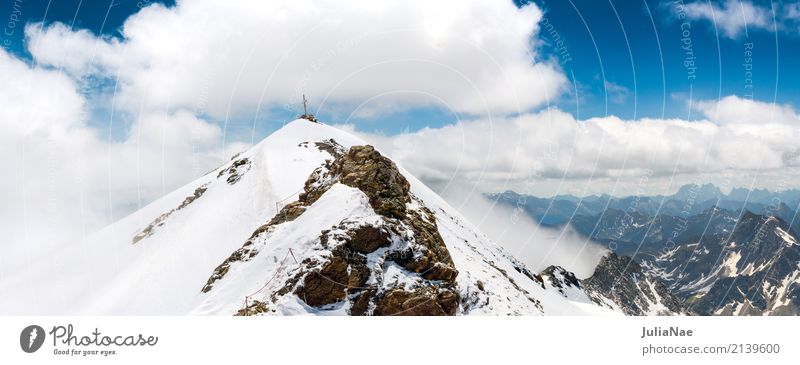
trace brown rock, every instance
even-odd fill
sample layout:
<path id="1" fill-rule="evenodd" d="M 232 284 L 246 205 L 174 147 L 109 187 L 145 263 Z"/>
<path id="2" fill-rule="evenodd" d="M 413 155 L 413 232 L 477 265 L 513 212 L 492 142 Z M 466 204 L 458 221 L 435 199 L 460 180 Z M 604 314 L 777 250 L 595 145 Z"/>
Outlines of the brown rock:
<path id="1" fill-rule="evenodd" d="M 379 214 L 395 218 L 404 218 L 406 213 L 406 205 L 410 200 L 410 185 L 391 160 L 383 156 L 371 146 L 354 146 L 344 155 L 335 161 L 331 169 L 331 173 L 338 176 L 341 183 L 359 189 L 367 195 L 373 209 Z"/>
<path id="2" fill-rule="evenodd" d="M 314 270 L 310 271 L 305 277 L 302 285 L 296 289 L 295 293 L 306 303 L 311 306 L 318 307 L 338 302 L 345 299 L 348 280 L 347 263 L 344 259 L 337 257 L 331 257 L 331 260 L 326 263 L 320 271 Z"/>
<path id="3" fill-rule="evenodd" d="M 381 247 L 388 246 L 390 242 L 389 234 L 385 230 L 372 226 L 363 226 L 354 230 L 349 233 L 350 237 L 349 244 L 354 251 L 365 254 L 373 252 Z"/>
<path id="4" fill-rule="evenodd" d="M 298 287 L 295 292 L 307 305 L 318 307 L 339 302 L 345 299 L 347 294 L 357 293 L 365 289 L 366 282 L 371 274 L 366 265 L 366 258 L 362 255 L 349 252 L 346 248 L 340 246 L 333 251 L 329 261 L 324 264 L 321 270 L 311 270 L 305 276 L 302 286 Z"/>
<path id="5" fill-rule="evenodd" d="M 284 206 L 270 221 L 267 225 L 272 226 L 290 221 L 292 221 L 304 213 L 306 208 L 305 204 L 299 201 L 296 201 L 291 203 Z"/>
<path id="6" fill-rule="evenodd" d="M 400 289 L 393 289 L 380 298 L 376 304 L 374 315 L 380 315 L 428 316 L 441 315 L 454 315 L 458 307 L 458 295 L 448 289 L 434 288 L 426 288 L 411 292 Z"/>
<path id="7" fill-rule="evenodd" d="M 369 289 L 371 290 L 366 290 L 359 293 L 354 296 L 351 301 L 350 314 L 354 316 L 359 316 L 366 315 L 369 308 L 369 304 L 371 299 L 375 292 L 376 291 Z"/>

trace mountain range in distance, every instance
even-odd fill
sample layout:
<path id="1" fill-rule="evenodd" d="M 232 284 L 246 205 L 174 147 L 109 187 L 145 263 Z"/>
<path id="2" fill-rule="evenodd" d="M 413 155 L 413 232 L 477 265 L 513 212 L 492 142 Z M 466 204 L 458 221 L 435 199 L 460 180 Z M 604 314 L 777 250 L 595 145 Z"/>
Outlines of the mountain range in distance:
<path id="1" fill-rule="evenodd" d="M 797 189 L 778 192 L 763 190 L 733 189 L 728 195 L 712 184 L 682 186 L 676 194 L 668 196 L 639 196 L 615 198 L 606 195 L 577 198 L 573 196 L 558 196 L 548 199 L 526 196 L 511 192 L 491 195 L 497 202 L 520 209 L 544 226 L 569 226 L 588 240 L 600 242 L 617 255 L 630 258 L 643 273 L 656 278 L 693 313 L 703 315 L 797 315 L 800 311 L 800 246 L 798 242 L 800 227 L 797 216 L 800 193 Z M 619 276 L 633 269 L 629 266 L 620 269 Z"/>
<path id="2" fill-rule="evenodd" d="M 771 211 L 788 221 L 792 221 L 800 204 L 800 189 L 791 189 L 777 192 L 764 189 L 733 188 L 728 194 L 723 193 L 719 187 L 710 184 L 684 184 L 675 194 L 667 195 L 613 197 L 607 194 L 586 196 L 581 198 L 571 195 L 558 195 L 548 198 L 519 194 L 513 191 L 488 195 L 502 203 L 513 205 L 522 209 L 537 220 L 541 224 L 548 226 L 558 226 L 568 222 L 572 216 L 597 216 L 606 211 L 617 210 L 633 214 L 642 214 L 650 216 L 663 215 L 689 217 L 712 207 L 736 211 L 748 210 L 755 213 L 763 213 Z"/>

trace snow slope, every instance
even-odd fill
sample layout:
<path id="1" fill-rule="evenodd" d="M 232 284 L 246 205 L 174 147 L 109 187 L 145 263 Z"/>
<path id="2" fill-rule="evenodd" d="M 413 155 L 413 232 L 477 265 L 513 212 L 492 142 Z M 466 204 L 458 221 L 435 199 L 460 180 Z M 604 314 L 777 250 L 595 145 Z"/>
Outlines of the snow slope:
<path id="1" fill-rule="evenodd" d="M 46 257 L 0 282 L 0 314 L 205 314 L 232 315 L 252 301 L 277 298 L 267 314 L 347 314 L 349 309 L 347 301 L 322 308 L 310 306 L 290 291 L 275 298 L 275 293 L 296 273 L 302 262 L 326 257 L 331 251 L 320 247 L 320 232 L 379 222 L 386 219 L 374 211 L 364 191 L 336 182 L 299 216 L 262 232 L 257 231 L 288 204 L 297 201 L 310 174 L 333 158 L 332 153 L 316 143 L 333 140 L 344 149 L 367 143 L 330 126 L 297 119 L 224 165 L 91 236 Z M 426 208 L 433 212 L 436 226 L 458 272 L 454 284 L 461 300 L 456 314 L 538 315 L 543 314 L 612 314 L 616 312 L 595 304 L 583 291 L 573 290 L 567 295 L 532 273 L 489 240 L 432 191 L 398 165 L 415 199 L 406 206 L 411 212 Z M 423 281 L 420 274 L 409 271 L 398 265 L 381 261 L 379 253 L 407 244 L 394 236 L 392 245 L 367 256 L 367 265 L 381 274 L 369 277 L 369 287 L 402 288 Z M 217 267 L 248 242 L 256 249 L 246 260 L 234 263 L 206 292 L 202 291 Z"/>

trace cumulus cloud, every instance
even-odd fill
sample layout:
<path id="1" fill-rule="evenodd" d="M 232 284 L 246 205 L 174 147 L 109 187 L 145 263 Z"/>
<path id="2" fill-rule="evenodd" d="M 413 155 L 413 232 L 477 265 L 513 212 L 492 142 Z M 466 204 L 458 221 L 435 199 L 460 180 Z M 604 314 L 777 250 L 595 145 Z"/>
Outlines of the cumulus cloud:
<path id="1" fill-rule="evenodd" d="M 746 34 L 751 30 L 762 30 L 783 32 L 794 35 L 798 35 L 800 28 L 800 3 L 796 1 L 774 2 L 759 4 L 749 0 L 701 1 L 686 2 L 684 9 L 687 19 L 706 21 L 710 23 L 724 36 L 731 39 L 735 39 Z"/>
<path id="2" fill-rule="evenodd" d="M 533 4 L 518 8 L 510 1 L 461 0 L 429 2 L 425 0 L 381 2 L 352 0 L 344 1 L 229 1 L 198 0 L 178 2 L 175 7 L 149 6 L 128 18 L 122 30 L 123 40 L 97 37 L 84 30 L 74 31 L 60 24 L 44 27 L 32 25 L 25 28 L 31 54 L 38 62 L 63 69 L 75 76 L 97 75 L 114 76 L 118 82 L 118 106 L 132 108 L 184 108 L 222 118 L 234 114 L 245 114 L 297 103 L 301 93 L 312 94 L 330 109 L 341 108 L 348 112 L 365 100 L 376 99 L 376 105 L 392 108 L 436 105 L 471 114 L 516 113 L 546 104 L 560 94 L 565 85 L 565 77 L 555 65 L 536 60 L 535 43 L 541 11 Z"/>
<path id="3" fill-rule="evenodd" d="M 696 102 L 694 107 L 708 118 L 718 124 L 731 124 L 760 126 L 777 124 L 782 125 L 800 127 L 800 118 L 791 105 L 783 105 L 752 100 L 731 95 L 716 101 L 704 101 Z"/>
<path id="4" fill-rule="evenodd" d="M 45 29 L 41 24 L 28 24 L 25 31 L 27 39 L 27 48 L 39 64 L 46 65 L 53 65 L 73 76 L 81 76 L 106 72 L 109 65 L 120 65 L 123 61 L 123 55 L 115 51 L 120 48 L 119 40 L 108 37 L 97 37 L 86 29 L 73 30 L 62 23 L 55 23 Z"/>
<path id="5" fill-rule="evenodd" d="M 0 160 L 5 172 L 0 182 L 0 219 L 3 229 L 3 257 L 14 257 L 14 262 L 0 261 L 1 274 L 37 257 L 43 252 L 63 244 L 76 242 L 85 234 L 90 233 L 216 166 L 234 151 L 245 147 L 240 145 L 221 146 L 221 128 L 184 111 L 143 113 L 137 117 L 123 140 L 113 141 L 103 138 L 87 119 L 87 102 L 74 81 L 61 72 L 28 65 L 0 49 L 0 115 L 0 144 L 5 148 Z"/>
<path id="6" fill-rule="evenodd" d="M 787 169 L 797 165 L 797 157 L 800 150 L 796 142 L 800 136 L 800 119 L 792 108 L 730 96 L 718 101 L 700 102 L 697 107 L 705 116 L 703 120 L 691 121 L 676 119 L 646 119 L 627 121 L 612 116 L 578 121 L 570 114 L 554 109 L 512 118 L 477 119 L 439 128 L 426 128 L 417 132 L 388 137 L 379 135 L 363 134 L 364 138 L 371 140 L 422 179 L 444 190 L 450 181 L 474 181 L 484 190 L 524 189 L 526 184 L 549 179 L 557 181 L 604 179 L 612 181 L 619 178 L 636 186 L 641 176 L 650 179 L 686 174 L 722 173 L 728 171 L 751 171 L 788 173 Z M 601 186 L 608 191 L 609 184 Z"/>
<path id="7" fill-rule="evenodd" d="M 604 84 L 605 90 L 608 97 L 611 101 L 617 104 L 622 104 L 626 102 L 629 94 L 630 94 L 630 90 L 623 86 L 613 82 L 605 81 Z"/>
<path id="8" fill-rule="evenodd" d="M 714 3 L 707 1 L 696 1 L 685 5 L 685 11 L 688 18 L 694 20 L 706 20 L 711 22 L 726 36 L 730 38 L 736 38 L 744 31 L 748 29 L 772 29 L 773 25 L 772 9 L 755 5 L 751 2 L 746 0 L 727 0 L 719 4 Z"/>

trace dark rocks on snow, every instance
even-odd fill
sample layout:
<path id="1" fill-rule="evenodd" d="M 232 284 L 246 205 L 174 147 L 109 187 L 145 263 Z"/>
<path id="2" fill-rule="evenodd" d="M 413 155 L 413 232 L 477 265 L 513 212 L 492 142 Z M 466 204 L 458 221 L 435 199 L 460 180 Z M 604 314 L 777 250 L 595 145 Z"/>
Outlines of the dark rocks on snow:
<path id="1" fill-rule="evenodd" d="M 345 299 L 349 291 L 354 291 L 362 288 L 369 277 L 369 271 L 366 266 L 366 258 L 360 255 L 349 255 L 341 245 L 335 249 L 328 261 L 324 263 L 320 269 L 312 269 L 307 272 L 303 280 L 303 284 L 296 289 L 295 294 L 310 306 L 319 307 L 339 302 Z"/>
<path id="2" fill-rule="evenodd" d="M 291 291 L 308 305 L 323 309 L 329 305 L 348 300 L 351 315 L 452 315 L 457 312 L 460 299 L 454 285 L 458 273 L 447 248 L 439 232 L 433 212 L 423 206 L 412 209 L 406 207 L 414 198 L 410 192 L 410 184 L 392 161 L 382 155 L 371 146 L 354 146 L 346 151 L 333 140 L 314 143 L 316 147 L 329 153 L 336 158 L 313 172 L 306 181 L 298 200 L 286 206 L 267 224 L 256 230 L 249 241 L 274 226 L 295 219 L 337 182 L 360 190 L 366 195 L 373 210 L 384 218 L 380 224 L 351 226 L 350 222 L 343 222 L 337 227 L 321 232 L 320 247 L 331 251 L 321 259 L 305 259 L 300 267 L 272 297 L 273 302 Z M 385 266 L 393 262 L 427 280 L 409 289 L 366 285 L 369 279 L 374 274 L 380 280 L 383 268 L 367 268 L 367 257 L 382 248 L 389 247 L 398 240 L 406 240 L 402 251 L 384 251 L 378 259 Z M 231 262 L 247 260 L 253 255 L 247 243 L 216 269 L 203 291 L 209 291 L 215 281 L 224 276 Z M 268 309 L 254 307 L 241 314 L 257 314 Z"/>
<path id="3" fill-rule="evenodd" d="M 233 316 L 251 316 L 267 312 L 269 308 L 268 307 L 267 303 L 260 301 L 255 300 L 244 308 L 237 311 Z"/>
<path id="4" fill-rule="evenodd" d="M 186 197 L 182 203 L 177 207 L 161 215 L 154 220 L 132 238 L 132 243 L 135 244 L 145 238 L 150 236 L 154 233 L 156 228 L 161 226 L 166 222 L 167 218 L 175 212 L 184 208 L 201 197 L 207 191 L 207 183 L 196 188 L 192 195 Z"/>
<path id="5" fill-rule="evenodd" d="M 390 246 L 390 234 L 384 229 L 368 225 L 366 226 L 361 226 L 350 232 L 350 238 L 348 242 L 349 246 L 355 251 L 364 254 L 371 253 L 381 247 Z"/>
<path id="6" fill-rule="evenodd" d="M 306 182 L 306 187 L 299 200 L 308 204 L 315 201 L 336 182 L 359 189 L 367 196 L 374 211 L 385 218 L 383 228 L 367 225 L 348 231 L 347 237 L 339 237 L 345 250 L 352 250 L 347 257 L 362 257 L 391 244 L 391 234 L 410 228 L 413 233 L 412 243 L 401 252 L 388 252 L 383 255 L 384 262 L 392 262 L 431 281 L 424 298 L 436 297 L 442 292 L 445 304 L 452 293 L 457 304 L 459 300 L 458 295 L 449 288 L 454 285 L 458 272 L 437 227 L 434 214 L 428 208 L 407 209 L 407 204 L 411 202 L 410 184 L 392 161 L 382 155 L 371 146 L 354 146 L 324 167 L 315 171 Z M 330 259 L 333 266 L 311 271 L 305 278 L 297 293 L 308 305 L 319 306 L 342 300 L 346 291 L 351 300 L 351 315 L 367 314 L 371 305 L 374 309 L 371 314 L 395 313 L 394 309 L 403 307 L 400 303 L 417 303 L 423 296 L 400 289 L 394 289 L 383 311 L 377 309 L 388 295 L 373 288 L 358 289 L 352 286 L 353 279 L 337 271 L 346 268 L 360 270 L 362 266 L 344 265 L 340 253 L 335 252 Z M 417 312 L 431 314 L 448 314 L 456 312 L 446 305 L 447 309 L 433 310 L 436 306 Z M 321 283 L 326 279 L 340 283 L 335 295 L 330 293 L 335 285 Z M 324 232 L 320 239 L 323 246 L 327 246 L 329 241 L 328 233 Z M 341 289 L 347 281 L 347 291 Z"/>
<path id="7" fill-rule="evenodd" d="M 268 226 L 272 226 L 287 222 L 292 221 L 304 213 L 307 205 L 302 202 L 293 202 L 284 206 L 267 224 Z"/>
<path id="8" fill-rule="evenodd" d="M 223 175 L 227 174 L 228 176 L 226 180 L 228 184 L 232 185 L 239 181 L 245 172 L 249 171 L 251 165 L 251 161 L 247 158 L 242 158 L 232 162 L 230 166 L 222 170 L 218 173 L 217 178 L 221 178 Z"/>
<path id="9" fill-rule="evenodd" d="M 560 292 L 564 293 L 565 287 L 569 287 L 582 288 L 579 279 L 571 272 L 559 266 L 550 266 L 543 271 L 542 270 L 541 276 L 547 279 L 552 286 L 558 288 Z"/>
<path id="10" fill-rule="evenodd" d="M 320 142 L 315 142 L 315 146 L 321 151 L 326 152 L 335 158 L 341 157 L 341 155 L 345 153 L 345 149 L 333 139 L 327 139 Z"/>
<path id="11" fill-rule="evenodd" d="M 338 177 L 338 181 L 346 185 L 360 189 L 368 196 L 371 205 L 377 214 L 400 219 L 405 218 L 406 212 L 406 203 L 410 203 L 410 184 L 400 172 L 394 162 L 383 156 L 371 146 L 354 146 L 343 156 L 335 160 L 330 169 L 331 174 Z"/>
<path id="12" fill-rule="evenodd" d="M 228 272 L 232 263 L 240 261 L 245 261 L 253 256 L 251 250 L 251 245 L 247 245 L 236 250 L 222 263 L 216 267 L 214 271 L 207 281 L 207 282 L 201 290 L 201 292 L 206 293 L 212 289 L 215 282 L 225 276 Z"/>
<path id="13" fill-rule="evenodd" d="M 298 117 L 300 119 L 304 119 L 314 123 L 319 123 L 318 119 L 315 116 L 315 115 L 308 113 L 304 114 L 303 114 Z"/>

